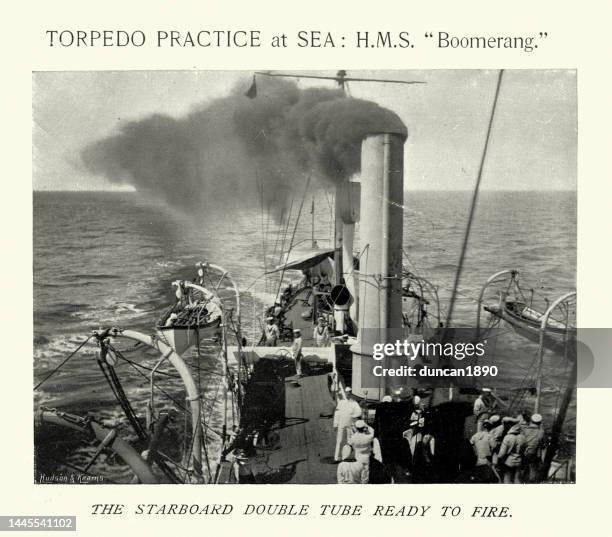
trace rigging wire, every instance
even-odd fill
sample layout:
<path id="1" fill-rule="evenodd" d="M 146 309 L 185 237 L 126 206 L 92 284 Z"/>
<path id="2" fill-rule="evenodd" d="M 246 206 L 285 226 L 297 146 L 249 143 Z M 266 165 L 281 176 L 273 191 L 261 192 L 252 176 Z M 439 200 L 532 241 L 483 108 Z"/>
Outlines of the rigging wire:
<path id="1" fill-rule="evenodd" d="M 294 202 L 294 198 L 292 195 L 286 222 L 284 226 L 284 230 L 278 230 L 281 232 L 277 234 L 277 241 L 275 245 L 274 254 L 275 258 L 277 254 L 277 248 L 280 248 L 280 251 L 278 261 L 279 265 L 282 261 L 282 256 L 287 233 L 290 224 L 293 207 Z M 281 226 L 283 225 L 281 219 Z"/>
<path id="2" fill-rule="evenodd" d="M 306 197 L 310 184 L 312 175 L 310 174 L 308 177 L 296 219 L 290 241 L 288 250 L 287 251 L 287 256 L 291 251 L 293 245 L 297 229 L 299 223 L 303 208 Z M 275 302 L 277 301 L 282 285 L 284 275 L 285 271 L 285 266 L 283 266 L 281 272 L 278 286 L 275 297 Z"/>
<path id="3" fill-rule="evenodd" d="M 474 190 L 468 219 L 457 269 L 455 276 L 452 293 L 448 309 L 448 313 L 446 323 L 446 327 L 451 323 L 460 279 L 463 269 L 464 262 L 477 203 L 480 186 L 482 179 L 487 152 L 491 136 L 492 128 L 498 101 L 504 70 L 499 71 L 493 103 L 488 125 L 486 138 L 480 163 L 476 182 Z"/>
<path id="4" fill-rule="evenodd" d="M 261 178 L 256 167 L 255 173 L 260 192 L 260 212 L 261 222 L 262 244 L 262 255 L 264 274 L 267 270 L 266 242 L 266 230 L 264 214 L 264 191 L 263 178 Z M 267 285 L 267 278 L 265 284 Z"/>
<path id="5" fill-rule="evenodd" d="M 154 387 L 159 391 L 179 409 L 186 413 L 190 414 L 191 410 L 183 405 L 167 392 L 156 383 L 154 383 Z M 127 360 L 125 361 L 141 376 L 148 381 L 148 377 L 137 367 L 135 363 Z M 121 357 L 120 353 L 117 351 L 115 351 L 119 357 Z"/>

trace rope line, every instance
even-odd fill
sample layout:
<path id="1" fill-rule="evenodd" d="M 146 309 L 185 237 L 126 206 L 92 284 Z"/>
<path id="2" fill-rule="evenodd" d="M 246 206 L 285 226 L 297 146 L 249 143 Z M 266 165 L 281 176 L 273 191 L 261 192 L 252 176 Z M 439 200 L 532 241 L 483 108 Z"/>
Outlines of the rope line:
<path id="1" fill-rule="evenodd" d="M 38 390 L 39 388 L 53 376 L 82 348 L 92 339 L 93 335 L 90 335 L 87 339 L 80 344 L 75 350 L 42 380 L 34 387 L 34 391 Z"/>

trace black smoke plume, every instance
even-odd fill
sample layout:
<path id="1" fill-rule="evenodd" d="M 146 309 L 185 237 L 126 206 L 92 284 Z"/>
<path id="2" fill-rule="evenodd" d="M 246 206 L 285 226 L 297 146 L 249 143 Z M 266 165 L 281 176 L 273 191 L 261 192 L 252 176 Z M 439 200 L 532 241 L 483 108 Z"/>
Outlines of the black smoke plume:
<path id="1" fill-rule="evenodd" d="M 385 131 L 406 133 L 404 125 L 396 114 L 372 102 L 345 97 L 340 90 L 315 88 L 301 90 L 291 81 L 261 77 L 257 81 L 257 97 L 250 99 L 244 95 L 246 84 L 239 85 L 227 96 L 196 108 L 185 117 L 177 118 L 157 114 L 143 119 L 126 123 L 120 130 L 85 147 L 81 155 L 87 170 L 118 184 L 127 184 L 185 210 L 195 210 L 259 205 L 261 198 L 267 208 L 278 215 L 286 206 L 290 197 L 301 195 L 306 179 L 311 176 L 313 185 L 335 184 L 359 171 L 361 141 L 367 134 Z"/>

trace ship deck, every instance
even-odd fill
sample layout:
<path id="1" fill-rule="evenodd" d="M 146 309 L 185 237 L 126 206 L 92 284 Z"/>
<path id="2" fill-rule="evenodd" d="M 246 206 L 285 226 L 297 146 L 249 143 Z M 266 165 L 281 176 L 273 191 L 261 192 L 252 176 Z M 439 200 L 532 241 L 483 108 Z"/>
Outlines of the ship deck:
<path id="1" fill-rule="evenodd" d="M 254 369 L 247 391 L 247 398 L 245 422 L 259 423 L 259 429 L 266 437 L 266 441 L 258 443 L 255 456 L 251 458 L 249 465 L 252 478 L 249 482 L 265 483 L 320 484 L 337 483 L 337 466 L 334 461 L 336 432 L 333 426 L 333 416 L 336 404 L 329 389 L 328 381 L 333 359 L 333 349 L 329 347 L 314 348 L 312 315 L 305 318 L 305 313 L 310 311 L 314 297 L 312 289 L 308 287 L 298 290 L 283 310 L 283 326 L 289 329 L 301 329 L 304 343 L 303 377 L 294 377 L 295 367 L 287 352 L 290 342 L 281 342 L 287 347 L 253 347 L 243 349 L 243 359 Z M 268 413 L 272 400 L 284 406 L 271 416 L 261 417 Z M 230 355 L 232 364 L 238 355 L 238 350 L 231 347 Z"/>
<path id="2" fill-rule="evenodd" d="M 257 483 L 271 483 L 316 484 L 335 483 L 337 467 L 334 463 L 335 433 L 332 423 L 333 413 L 335 405 L 328 388 L 327 374 L 297 378 L 292 376 L 285 379 L 284 418 L 270 430 L 278 435 L 271 450 L 257 449 L 260 462 L 253 467 L 253 477 Z"/>

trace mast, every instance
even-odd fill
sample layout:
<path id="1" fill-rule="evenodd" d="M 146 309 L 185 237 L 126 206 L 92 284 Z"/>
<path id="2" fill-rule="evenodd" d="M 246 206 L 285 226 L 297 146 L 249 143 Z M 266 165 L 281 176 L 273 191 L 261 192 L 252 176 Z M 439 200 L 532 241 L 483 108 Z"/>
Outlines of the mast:
<path id="1" fill-rule="evenodd" d="M 312 75 L 285 73 L 278 73 L 267 71 L 255 71 L 254 76 L 253 83 L 246 95 L 251 98 L 256 96 L 256 76 L 281 77 L 287 78 L 304 79 L 327 80 L 335 81 L 345 97 L 347 97 L 348 82 L 369 82 L 403 84 L 427 84 L 423 81 L 415 81 L 382 79 L 349 77 L 346 70 L 338 70 L 335 76 Z M 343 277 L 344 270 L 343 249 L 343 233 L 344 223 L 341 217 L 341 202 L 337 199 L 339 198 L 341 185 L 336 186 L 335 204 L 334 227 L 334 248 L 335 284 L 339 285 Z M 315 243 L 313 235 L 313 247 Z M 314 210 L 313 212 L 313 223 L 314 221 Z M 352 269 L 352 262 L 349 267 Z"/>

